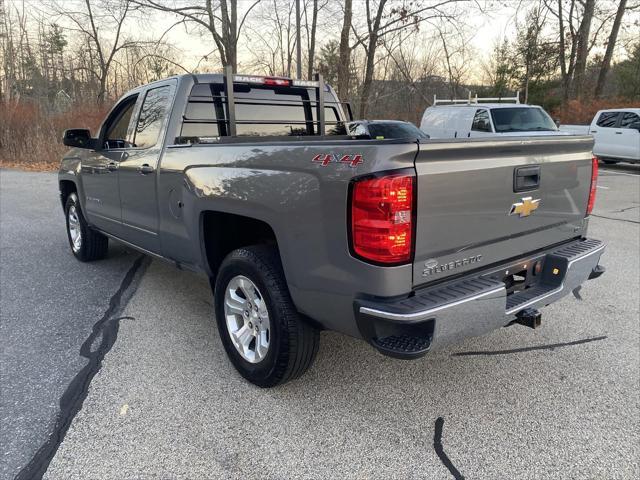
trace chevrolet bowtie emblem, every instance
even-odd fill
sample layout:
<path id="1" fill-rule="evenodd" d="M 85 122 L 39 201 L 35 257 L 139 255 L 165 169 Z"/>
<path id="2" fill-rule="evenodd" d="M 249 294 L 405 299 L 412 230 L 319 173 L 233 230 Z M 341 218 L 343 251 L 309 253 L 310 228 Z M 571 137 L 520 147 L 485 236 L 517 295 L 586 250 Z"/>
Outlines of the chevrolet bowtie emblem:
<path id="1" fill-rule="evenodd" d="M 539 207 L 540 199 L 533 200 L 532 197 L 524 197 L 521 202 L 514 203 L 511 207 L 509 215 L 519 214 L 520 217 L 525 217 L 530 215 L 534 211 Z"/>

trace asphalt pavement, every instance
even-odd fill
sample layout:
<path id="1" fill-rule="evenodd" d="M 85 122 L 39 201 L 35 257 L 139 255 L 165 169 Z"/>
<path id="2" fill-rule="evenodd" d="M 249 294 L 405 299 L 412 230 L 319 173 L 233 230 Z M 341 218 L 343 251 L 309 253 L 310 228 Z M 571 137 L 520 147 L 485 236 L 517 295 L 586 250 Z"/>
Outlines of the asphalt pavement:
<path id="1" fill-rule="evenodd" d="M 54 177 L 2 172 L 2 424 L 2 458 L 18 458 L 22 444 L 32 449 L 20 456 L 24 464 L 55 425 L 56 392 L 63 392 L 88 362 L 78 354 L 81 343 L 90 341 L 94 328 L 109 340 L 94 368 L 84 378 L 91 382 L 80 410 L 67 412 L 71 423 L 61 444 L 50 442 L 54 456 L 44 478 L 63 479 L 356 478 L 532 478 L 638 478 L 640 474 L 640 343 L 639 293 L 640 289 L 640 167 L 620 165 L 601 169 L 596 207 L 588 233 L 609 243 L 601 261 L 608 273 L 583 287 L 580 300 L 571 296 L 543 310 L 542 328 L 508 327 L 410 362 L 383 357 L 365 343 L 333 333 L 322 333 L 318 360 L 302 379 L 268 391 L 246 384 L 227 360 L 215 328 L 209 286 L 205 279 L 154 260 L 137 284 L 145 263 L 131 273 L 138 255 L 116 248 L 108 260 L 89 265 L 77 264 L 67 251 L 58 204 L 42 206 L 33 193 L 26 195 L 13 183 L 40 181 L 42 192 L 56 189 Z M 19 242 L 29 255 L 12 250 L 21 222 L 7 215 L 27 201 L 37 204 L 27 209 L 38 229 Z M 32 298 L 24 294 L 32 289 L 62 290 L 66 296 Z M 31 409 L 22 406 L 44 383 L 52 385 Z M 35 416 L 46 405 L 49 416 Z M 109 310 L 115 294 L 119 307 Z M 101 283 L 107 277 L 114 280 L 109 286 Z M 18 231 L 5 234 L 6 225 Z M 33 265 L 25 274 L 23 264 Z M 5 431 L 5 419 L 13 419 Z"/>
<path id="2" fill-rule="evenodd" d="M 139 255 L 112 243 L 108 259 L 86 265 L 75 260 L 68 247 L 64 219 L 58 193 L 56 175 L 48 173 L 34 173 L 0 170 L 0 479 L 13 478 L 33 460 L 40 449 L 57 444 L 56 437 L 68 411 L 76 403 L 70 390 L 65 399 L 71 404 L 61 408 L 60 401 L 74 379 L 86 369 L 88 360 L 79 354 L 80 348 L 109 308 L 111 298 L 118 290 L 123 280 Z"/>

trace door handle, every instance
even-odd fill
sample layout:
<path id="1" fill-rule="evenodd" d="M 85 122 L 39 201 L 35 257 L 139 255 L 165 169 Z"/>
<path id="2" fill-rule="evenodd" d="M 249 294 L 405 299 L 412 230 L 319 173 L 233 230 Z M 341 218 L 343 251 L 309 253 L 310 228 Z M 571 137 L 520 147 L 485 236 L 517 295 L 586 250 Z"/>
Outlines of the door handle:
<path id="1" fill-rule="evenodd" d="M 616 131 L 615 134 L 621 134 L 624 132 L 620 131 Z"/>
<path id="2" fill-rule="evenodd" d="M 109 162 L 111 163 L 107 164 L 107 169 L 110 171 L 115 171 L 117 170 L 119 166 L 118 164 L 114 162 Z"/>
<path id="3" fill-rule="evenodd" d="M 539 165 L 527 166 L 519 167 L 514 170 L 514 193 L 538 189 L 540 185 L 540 179 L 541 169 Z"/>
<path id="4" fill-rule="evenodd" d="M 145 175 L 154 172 L 154 168 L 148 164 L 144 164 L 139 167 L 138 166 L 138 170 L 141 174 Z"/>
<path id="5" fill-rule="evenodd" d="M 592 130 L 588 133 L 597 133 L 597 131 L 596 130 Z"/>

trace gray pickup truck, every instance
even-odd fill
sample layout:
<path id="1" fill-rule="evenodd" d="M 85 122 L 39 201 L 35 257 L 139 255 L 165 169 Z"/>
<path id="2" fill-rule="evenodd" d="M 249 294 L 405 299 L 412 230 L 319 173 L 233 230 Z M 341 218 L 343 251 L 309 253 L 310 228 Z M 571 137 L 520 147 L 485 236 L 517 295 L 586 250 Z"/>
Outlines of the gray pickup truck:
<path id="1" fill-rule="evenodd" d="M 431 349 L 515 323 L 536 327 L 541 323 L 538 308 L 549 305 L 605 271 L 598 263 L 605 244 L 585 236 L 595 197 L 597 162 L 592 159 L 592 138 L 584 136 L 429 141 L 423 138 L 359 139 L 347 135 L 343 124 L 351 119 L 350 110 L 319 77 L 312 81 L 230 74 L 228 70 L 223 74 L 186 75 L 155 82 L 130 91 L 116 103 L 94 139 L 86 129 L 66 130 L 63 143 L 72 148 L 63 158 L 58 176 L 71 251 L 81 262 L 104 258 L 110 238 L 186 269 L 202 272 L 211 280 L 219 335 L 229 357 L 241 375 L 258 386 L 270 387 L 297 377 L 310 368 L 319 347 L 319 331 L 325 328 L 363 339 L 384 354 L 407 359 L 420 357 Z"/>

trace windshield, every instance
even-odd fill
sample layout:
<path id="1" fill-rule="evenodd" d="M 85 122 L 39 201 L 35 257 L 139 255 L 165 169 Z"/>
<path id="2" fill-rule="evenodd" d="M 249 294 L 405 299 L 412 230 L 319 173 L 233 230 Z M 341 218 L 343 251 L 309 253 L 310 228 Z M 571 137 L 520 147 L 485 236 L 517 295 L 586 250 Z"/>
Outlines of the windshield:
<path id="1" fill-rule="evenodd" d="M 371 123 L 368 125 L 370 136 L 373 139 L 406 138 L 430 138 L 426 134 L 410 123 L 397 123 Z"/>
<path id="2" fill-rule="evenodd" d="M 557 127 L 549 115 L 543 109 L 536 107 L 517 107 L 513 108 L 497 108 L 491 109 L 491 114 L 496 132 L 514 132 L 537 131 L 557 131 Z"/>

